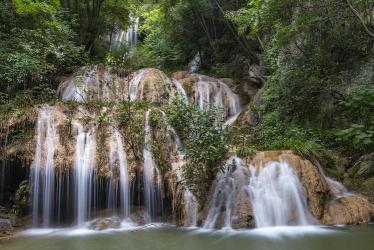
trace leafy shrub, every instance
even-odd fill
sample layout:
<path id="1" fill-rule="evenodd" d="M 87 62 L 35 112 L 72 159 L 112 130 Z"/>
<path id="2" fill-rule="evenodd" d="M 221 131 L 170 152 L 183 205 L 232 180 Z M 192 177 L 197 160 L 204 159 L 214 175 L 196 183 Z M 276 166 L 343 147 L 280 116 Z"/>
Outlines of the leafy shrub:
<path id="1" fill-rule="evenodd" d="M 216 117 L 222 117 L 221 111 L 213 108 L 206 110 L 200 110 L 193 106 L 185 104 L 183 100 L 174 100 L 172 104 L 167 108 L 166 113 L 169 124 L 173 127 L 181 138 L 185 147 L 187 163 L 183 166 L 183 173 L 187 184 L 199 199 L 204 199 L 204 196 L 209 192 L 209 188 L 217 173 L 223 169 L 223 161 L 227 155 L 229 147 L 229 136 L 228 132 L 223 125 L 223 121 Z"/>

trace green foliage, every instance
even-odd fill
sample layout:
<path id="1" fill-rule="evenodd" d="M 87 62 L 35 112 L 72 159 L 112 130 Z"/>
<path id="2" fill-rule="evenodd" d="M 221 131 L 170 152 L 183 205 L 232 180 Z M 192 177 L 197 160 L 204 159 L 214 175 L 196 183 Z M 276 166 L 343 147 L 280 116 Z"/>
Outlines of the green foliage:
<path id="1" fill-rule="evenodd" d="M 39 98 L 47 99 L 54 95 L 53 91 L 55 78 L 58 75 L 73 70 L 77 64 L 81 64 L 84 60 L 84 54 L 82 48 L 75 43 L 75 34 L 70 28 L 68 23 L 64 22 L 58 8 L 59 4 L 55 1 L 7 1 L 0 3 L 0 22 L 4 25 L 0 25 L 0 61 L 2 61 L 0 68 L 0 91 L 2 94 L 2 102 L 6 103 L 18 92 L 22 91 L 26 94 Z"/>
<path id="2" fill-rule="evenodd" d="M 222 121 L 216 118 L 222 116 L 221 111 L 213 108 L 206 110 L 200 110 L 193 106 L 185 104 L 182 100 L 174 100 L 172 104 L 167 108 L 166 113 L 169 124 L 174 128 L 182 140 L 185 148 L 187 162 L 183 168 L 183 173 L 187 184 L 195 193 L 202 200 L 209 190 L 210 185 L 218 172 L 222 170 L 223 166 L 223 161 L 226 157 L 229 147 L 228 141 L 230 137 L 224 127 Z"/>
<path id="3" fill-rule="evenodd" d="M 238 35 L 235 31 L 231 24 L 225 17 L 225 10 L 234 10 L 244 6 L 246 1 L 230 1 L 226 0 L 222 1 L 202 0 L 182 1 L 159 1 L 158 4 L 148 4 L 143 5 L 140 12 L 144 20 L 141 28 L 146 37 L 141 49 L 144 56 L 148 58 L 154 66 L 167 70 L 173 70 L 184 67 L 188 64 L 197 53 L 200 53 L 202 66 L 201 70 L 223 76 L 234 76 L 238 78 L 243 78 L 247 73 L 247 69 L 248 62 L 256 58 L 250 51 L 250 41 Z"/>
<path id="4" fill-rule="evenodd" d="M 259 125 L 256 127 L 254 132 L 257 136 L 255 143 L 257 149 L 262 150 L 291 150 L 302 156 L 312 160 L 318 160 L 325 166 L 334 166 L 336 159 L 333 153 L 324 144 L 318 135 L 312 130 L 308 129 L 285 123 L 277 113 L 273 112 L 266 115 Z"/>
<path id="5" fill-rule="evenodd" d="M 333 162 L 334 158 L 327 148 L 344 151 L 348 155 L 358 155 L 372 150 L 372 136 L 373 126 L 371 125 L 373 109 L 370 98 L 373 79 L 367 79 L 363 82 L 354 82 L 354 78 L 360 73 L 361 67 L 365 65 L 372 54 L 373 37 L 369 36 L 360 20 L 345 1 L 302 0 L 298 1 L 286 0 L 282 1 L 274 0 L 248 0 L 247 6 L 236 11 L 227 12 L 226 16 L 236 25 L 239 33 L 249 39 L 256 39 L 260 40 L 265 51 L 267 63 L 269 67 L 270 74 L 267 79 L 266 90 L 262 98 L 261 114 L 262 120 L 255 130 L 256 136 L 256 143 L 260 149 L 291 149 L 305 156 Z M 354 8 L 363 16 L 368 16 L 366 25 L 372 29 L 372 20 L 366 12 L 374 6 L 372 0 L 354 1 Z M 362 91 L 349 93 L 349 89 L 359 87 Z"/>
<path id="6" fill-rule="evenodd" d="M 110 42 L 115 32 L 126 29 L 129 23 L 129 12 L 135 9 L 135 1 L 131 0 L 126 1 L 122 0 L 103 0 L 91 1 L 79 0 L 73 1 L 65 0 L 61 0 L 61 5 L 66 11 L 66 18 L 72 25 L 74 31 L 78 34 L 80 43 L 84 45 L 86 50 L 92 55 L 101 59 L 103 59 L 110 48 Z"/>
<path id="7" fill-rule="evenodd" d="M 353 150 L 365 153 L 373 152 L 374 147 L 374 85 L 353 91 L 344 100 L 339 103 L 341 110 L 342 117 L 340 121 L 344 124 L 343 128 L 334 130 L 337 138 L 344 146 L 346 150 Z"/>
<path id="8" fill-rule="evenodd" d="M 150 105 L 148 103 L 140 101 L 131 102 L 125 101 L 116 106 L 116 111 L 115 122 L 119 129 L 123 132 L 122 134 L 126 135 L 125 139 L 125 143 L 129 146 L 134 155 L 136 160 L 140 161 L 141 159 L 142 150 L 144 146 L 144 115 L 145 111 L 149 109 Z"/>

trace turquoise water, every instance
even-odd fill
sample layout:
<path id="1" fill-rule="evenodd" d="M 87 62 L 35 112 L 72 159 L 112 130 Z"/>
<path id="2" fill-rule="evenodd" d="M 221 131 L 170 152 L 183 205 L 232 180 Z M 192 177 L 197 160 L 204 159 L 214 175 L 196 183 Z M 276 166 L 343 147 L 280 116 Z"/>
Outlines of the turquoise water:
<path id="1" fill-rule="evenodd" d="M 176 249 L 187 250 L 239 250 L 243 249 L 250 250 L 337 250 L 374 250 L 374 226 L 338 227 L 333 228 L 309 227 L 287 227 L 234 231 L 206 231 L 199 229 L 182 229 L 171 227 L 156 227 L 139 228 L 95 233 L 88 230 L 76 230 L 68 229 L 64 230 L 32 231 L 19 235 L 8 241 L 0 243 L 0 250 L 99 250 L 172 250 Z"/>

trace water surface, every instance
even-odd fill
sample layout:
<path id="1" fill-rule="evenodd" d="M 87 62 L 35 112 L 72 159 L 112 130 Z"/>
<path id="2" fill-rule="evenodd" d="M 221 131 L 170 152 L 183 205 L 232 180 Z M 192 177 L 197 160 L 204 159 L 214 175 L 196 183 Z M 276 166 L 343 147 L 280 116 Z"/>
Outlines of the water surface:
<path id="1" fill-rule="evenodd" d="M 172 227 L 154 227 L 126 229 L 96 233 L 92 231 L 83 229 L 47 230 L 36 230 L 21 234 L 11 240 L 0 243 L 0 250 L 116 250 L 172 250 L 176 249 L 187 250 L 239 250 L 243 249 L 250 250 L 331 250 L 335 249 L 344 250 L 372 250 L 374 246 L 374 226 L 358 226 L 356 227 L 336 227 L 332 228 L 320 227 L 280 227 L 238 231 L 226 230 L 216 231 L 196 229 L 179 229 Z"/>

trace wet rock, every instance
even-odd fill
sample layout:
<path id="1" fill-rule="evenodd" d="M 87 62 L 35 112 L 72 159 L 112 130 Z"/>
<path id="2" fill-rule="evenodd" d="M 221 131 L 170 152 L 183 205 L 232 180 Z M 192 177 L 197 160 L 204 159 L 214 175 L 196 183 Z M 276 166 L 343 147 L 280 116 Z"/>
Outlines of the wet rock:
<path id="1" fill-rule="evenodd" d="M 149 217 L 148 219 L 145 213 L 142 209 L 140 209 L 134 212 L 130 215 L 130 219 L 135 223 L 139 225 L 143 225 L 147 224 L 148 220 L 149 222 Z"/>
<path id="2" fill-rule="evenodd" d="M 172 74 L 172 78 L 179 80 L 186 78 L 188 77 L 186 76 L 190 73 L 187 71 L 178 71 Z"/>
<path id="3" fill-rule="evenodd" d="M 371 221 L 373 217 L 374 213 L 373 207 L 366 199 L 359 196 L 347 196 L 345 197 L 341 197 L 333 200 L 327 203 L 325 208 L 323 220 L 322 219 L 323 224 L 327 224 L 331 225 L 338 224 L 354 224 L 367 223 Z"/>
<path id="4" fill-rule="evenodd" d="M 219 174 L 213 186 L 210 198 L 204 210 L 200 215 L 201 216 L 205 215 L 204 227 L 209 228 L 219 228 L 231 226 L 233 228 L 248 228 L 254 226 L 253 213 L 249 199 L 249 194 L 246 188 L 249 183 L 249 168 L 239 158 L 233 157 L 227 161 L 224 172 Z"/>
<path id="5" fill-rule="evenodd" d="M 97 231 L 100 231 L 112 228 L 120 228 L 121 224 L 120 218 L 116 217 L 112 218 L 108 218 L 100 219 L 94 222 L 90 227 L 90 229 Z"/>
<path id="6" fill-rule="evenodd" d="M 242 195 L 238 197 L 234 205 L 231 222 L 231 227 L 234 229 L 247 228 L 251 228 L 255 227 L 255 222 L 252 208 L 247 195 L 243 194 Z"/>
<path id="7" fill-rule="evenodd" d="M 9 235 L 12 233 L 13 229 L 12 225 L 9 219 L 1 218 L 0 219 L 0 236 L 4 236 Z"/>

